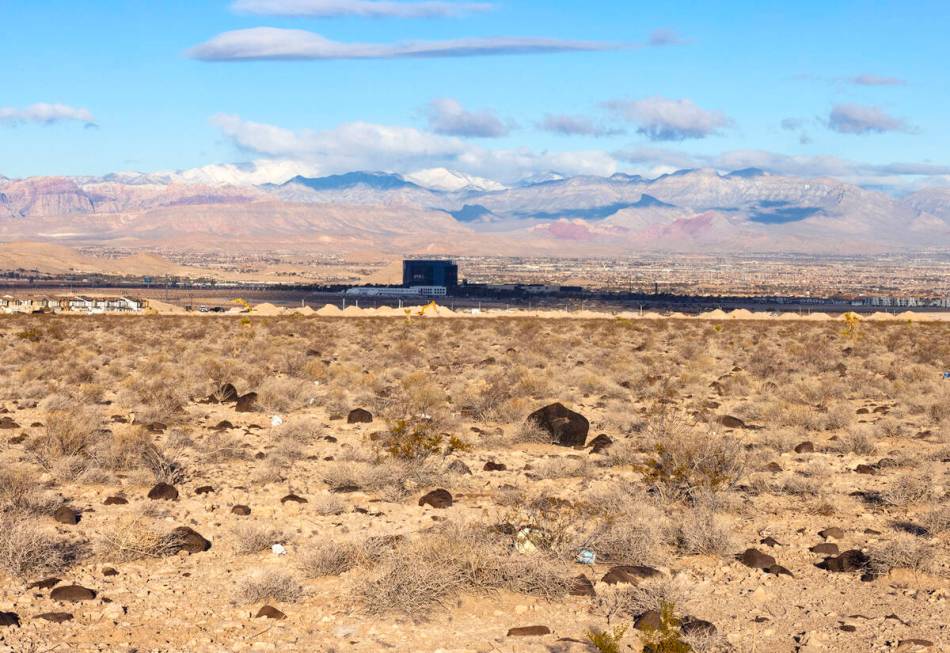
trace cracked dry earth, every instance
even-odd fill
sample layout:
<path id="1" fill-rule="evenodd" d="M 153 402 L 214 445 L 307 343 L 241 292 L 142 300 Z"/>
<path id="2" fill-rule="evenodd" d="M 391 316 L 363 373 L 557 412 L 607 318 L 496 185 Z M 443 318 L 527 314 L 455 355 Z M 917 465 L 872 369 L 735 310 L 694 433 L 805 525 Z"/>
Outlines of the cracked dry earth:
<path id="1" fill-rule="evenodd" d="M 845 335 L 841 323 L 498 319 L 494 320 L 37 316 L 0 319 L 0 651 L 439 651 L 552 652 L 611 651 L 941 651 L 950 649 L 950 513 L 948 503 L 950 416 L 950 325 L 868 323 Z"/>

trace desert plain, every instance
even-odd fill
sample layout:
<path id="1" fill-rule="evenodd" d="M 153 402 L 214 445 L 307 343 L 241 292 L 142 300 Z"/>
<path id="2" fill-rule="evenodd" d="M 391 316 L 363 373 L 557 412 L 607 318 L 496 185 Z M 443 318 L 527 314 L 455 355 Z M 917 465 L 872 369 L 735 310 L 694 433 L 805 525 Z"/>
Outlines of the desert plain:
<path id="1" fill-rule="evenodd" d="M 0 650 L 17 652 L 440 651 L 446 653 L 937 651 L 950 647 L 950 331 L 950 323 L 925 321 L 596 319 L 520 317 L 438 319 L 287 315 L 3 316 L 0 329 Z"/>

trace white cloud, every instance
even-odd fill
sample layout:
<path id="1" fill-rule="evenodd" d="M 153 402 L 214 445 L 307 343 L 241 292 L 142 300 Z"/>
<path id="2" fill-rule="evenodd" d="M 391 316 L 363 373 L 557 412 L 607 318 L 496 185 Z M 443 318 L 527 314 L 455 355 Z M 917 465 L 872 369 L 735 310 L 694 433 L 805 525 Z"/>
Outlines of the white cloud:
<path id="1" fill-rule="evenodd" d="M 458 101 L 450 98 L 432 100 L 425 109 L 430 129 L 438 134 L 464 137 L 495 138 L 506 136 L 510 130 L 491 110 L 470 111 L 465 109 Z"/>
<path id="2" fill-rule="evenodd" d="M 490 11 L 493 7 L 492 3 L 482 2 L 455 2 L 432 0 L 410 1 L 372 0 L 235 0 L 231 6 L 234 11 L 260 15 L 329 17 L 352 16 L 383 18 L 387 17 L 408 18 L 452 17 L 470 13 Z"/>
<path id="3" fill-rule="evenodd" d="M 247 121 L 235 115 L 220 114 L 212 118 L 212 123 L 241 150 L 273 160 L 289 160 L 325 175 L 360 170 L 381 170 L 406 173 L 424 168 L 441 167 L 500 181 L 514 181 L 546 170 L 557 170 L 567 174 L 585 174 L 608 175 L 616 171 L 617 165 L 613 157 L 603 151 L 537 152 L 526 148 L 506 149 L 488 149 L 455 137 L 441 135 L 408 127 L 381 125 L 363 122 L 347 123 L 326 131 L 302 130 L 294 131 L 271 125 Z"/>
<path id="4" fill-rule="evenodd" d="M 88 126 L 95 126 L 95 118 L 87 109 L 74 107 L 62 104 L 37 103 L 24 108 L 6 107 L 0 107 L 0 123 L 16 124 L 29 123 L 51 124 L 66 121 L 75 121 L 84 123 Z"/>
<path id="5" fill-rule="evenodd" d="M 611 43 L 541 38 L 496 37 L 455 39 L 440 41 L 416 41 L 396 43 L 346 43 L 330 40 L 319 34 L 303 30 L 259 27 L 222 33 L 188 51 L 187 55 L 192 58 L 207 61 L 370 59 L 457 57 L 496 55 L 531 54 L 577 51 L 601 51 L 621 47 Z"/>
<path id="6" fill-rule="evenodd" d="M 719 133 L 720 129 L 731 125 L 733 121 L 721 112 L 703 109 L 688 99 L 673 99 L 656 96 L 639 100 L 630 101 L 618 100 L 608 102 L 604 105 L 618 116 L 638 126 L 638 132 L 655 141 L 677 141 L 702 138 Z"/>
<path id="7" fill-rule="evenodd" d="M 839 133 L 858 135 L 899 131 L 908 132 L 913 130 L 902 120 L 890 115 L 878 107 L 855 104 L 839 104 L 832 108 L 827 123 L 829 128 Z"/>
<path id="8" fill-rule="evenodd" d="M 583 116 L 576 116 L 561 114 L 547 114 L 544 119 L 537 126 L 542 130 L 562 135 L 574 135 L 600 137 L 614 136 L 626 133 L 623 129 L 612 128 L 597 124 L 592 120 Z"/>

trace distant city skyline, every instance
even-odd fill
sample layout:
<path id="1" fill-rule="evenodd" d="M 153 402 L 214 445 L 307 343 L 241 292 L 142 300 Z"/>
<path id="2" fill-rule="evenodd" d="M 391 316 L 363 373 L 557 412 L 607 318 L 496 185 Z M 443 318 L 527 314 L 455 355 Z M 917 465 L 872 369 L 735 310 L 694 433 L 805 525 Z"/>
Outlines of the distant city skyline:
<path id="1" fill-rule="evenodd" d="M 358 170 L 380 170 L 409 174 L 440 167 L 505 183 L 554 170 L 567 175 L 624 172 L 654 176 L 685 167 L 713 167 L 724 171 L 756 166 L 780 174 L 835 177 L 860 184 L 900 190 L 926 186 L 950 186 L 950 131 L 946 126 L 950 97 L 945 63 L 950 57 L 944 26 L 950 22 L 950 4 L 934 1 L 912 3 L 816 2 L 635 3 L 612 0 L 591 4 L 565 1 L 466 2 L 443 0 L 251 0 L 144 3 L 104 0 L 93 3 L 0 1 L 0 55 L 8 63 L 0 103 L 0 175 L 12 177 L 166 171 L 251 162 L 234 173 L 256 183 Z"/>

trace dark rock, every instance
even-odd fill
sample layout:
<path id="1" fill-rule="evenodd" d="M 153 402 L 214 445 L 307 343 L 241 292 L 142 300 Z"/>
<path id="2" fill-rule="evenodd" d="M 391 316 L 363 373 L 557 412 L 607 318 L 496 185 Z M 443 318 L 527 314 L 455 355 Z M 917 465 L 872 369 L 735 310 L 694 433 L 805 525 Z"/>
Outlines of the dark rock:
<path id="1" fill-rule="evenodd" d="M 103 567 L 102 572 L 103 576 L 108 577 L 116 576 L 120 573 L 113 567 Z"/>
<path id="2" fill-rule="evenodd" d="M 347 484 L 343 485 L 334 487 L 329 490 L 332 493 L 351 493 L 360 491 L 361 487 L 357 485 L 351 484 Z"/>
<path id="3" fill-rule="evenodd" d="M 826 540 L 830 538 L 839 539 L 839 540 L 844 538 L 845 534 L 844 530 L 839 527 L 829 527 L 818 532 L 819 536 Z"/>
<path id="4" fill-rule="evenodd" d="M 509 637 L 532 636 L 542 636 L 552 633 L 548 627 L 541 625 L 537 626 L 513 627 L 508 630 L 507 635 Z"/>
<path id="5" fill-rule="evenodd" d="M 206 539 L 197 532 L 189 527 L 181 526 L 172 530 L 169 534 L 167 538 L 171 544 L 169 553 L 176 553 L 180 551 L 185 551 L 191 554 L 195 554 L 209 550 L 212 546 L 211 542 Z"/>
<path id="6" fill-rule="evenodd" d="M 56 586 L 61 580 L 61 579 L 53 577 L 42 579 L 42 580 L 31 583 L 27 585 L 27 589 L 49 589 Z"/>
<path id="7" fill-rule="evenodd" d="M 74 509 L 68 506 L 61 506 L 55 510 L 52 516 L 59 523 L 70 525 L 75 525 L 79 523 L 80 519 L 80 513 Z"/>
<path id="8" fill-rule="evenodd" d="M 784 470 L 778 462 L 772 461 L 765 467 L 765 471 L 776 473 L 781 472 Z"/>
<path id="9" fill-rule="evenodd" d="M 448 470 L 457 474 L 467 475 L 471 475 L 472 473 L 471 469 L 461 460 L 456 459 L 451 462 L 448 466 Z"/>
<path id="10" fill-rule="evenodd" d="M 104 505 L 123 505 L 128 504 L 128 500 L 125 497 L 117 495 L 113 495 L 115 496 L 110 496 L 105 499 Z"/>
<path id="11" fill-rule="evenodd" d="M 73 616 L 71 613 L 63 612 L 49 612 L 36 615 L 35 619 L 39 619 L 55 623 L 62 623 L 73 620 Z"/>
<path id="12" fill-rule="evenodd" d="M 291 493 L 281 498 L 280 503 L 285 504 L 289 502 L 301 504 L 308 503 L 307 499 Z"/>
<path id="13" fill-rule="evenodd" d="M 233 506 L 231 510 L 232 514 L 240 516 L 247 516 L 251 514 L 251 510 L 249 506 L 239 504 Z"/>
<path id="14" fill-rule="evenodd" d="M 839 549 L 837 544 L 828 542 L 817 544 L 809 548 L 811 552 L 824 555 L 839 555 Z"/>
<path id="15" fill-rule="evenodd" d="M 20 620 L 18 615 L 14 612 L 0 611 L 0 627 L 20 626 Z"/>
<path id="16" fill-rule="evenodd" d="M 0 418 L 0 429 L 15 429 L 20 427 L 20 425 L 8 416 L 3 416 L 5 417 Z"/>
<path id="17" fill-rule="evenodd" d="M 256 618 L 266 618 L 278 620 L 286 619 L 286 614 L 279 610 L 269 605 L 263 605 L 254 617 Z"/>
<path id="18" fill-rule="evenodd" d="M 770 555 L 761 552 L 753 548 L 749 548 L 737 557 L 741 563 L 751 568 L 766 569 L 776 564 L 775 558 Z"/>
<path id="19" fill-rule="evenodd" d="M 449 491 L 440 488 L 431 491 L 419 499 L 418 504 L 420 506 L 428 505 L 437 509 L 444 509 L 453 505 L 453 497 Z"/>
<path id="20" fill-rule="evenodd" d="M 365 409 L 361 408 L 355 408 L 349 412 L 347 419 L 347 424 L 368 423 L 372 423 L 373 419 L 372 413 Z"/>
<path id="21" fill-rule="evenodd" d="M 227 430 L 235 428 L 235 427 L 230 421 L 226 420 L 222 420 L 212 428 L 212 430 L 221 431 Z"/>
<path id="22" fill-rule="evenodd" d="M 787 575 L 791 577 L 794 577 L 791 571 L 785 567 L 781 565 L 777 564 L 772 564 L 763 571 L 775 575 Z"/>
<path id="23" fill-rule="evenodd" d="M 484 464 L 483 471 L 504 471 L 507 469 L 506 465 L 493 461 L 489 461 Z"/>
<path id="24" fill-rule="evenodd" d="M 564 446 L 581 446 L 585 444 L 589 429 L 589 421 L 582 415 L 567 408 L 562 403 L 555 403 L 544 407 L 528 415 L 528 422 L 533 423 L 553 437 L 557 444 Z"/>
<path id="25" fill-rule="evenodd" d="M 619 565 L 613 567 L 602 577 L 601 582 L 608 584 L 626 583 L 631 584 L 637 583 L 641 579 L 659 576 L 663 573 L 651 567 L 639 565 Z"/>
<path id="26" fill-rule="evenodd" d="M 595 596 L 595 591 L 592 581 L 582 574 L 571 579 L 570 585 L 568 591 L 571 596 Z"/>
<path id="27" fill-rule="evenodd" d="M 877 471 L 875 467 L 867 464 L 858 464 L 854 471 L 859 474 L 874 475 Z"/>
<path id="28" fill-rule="evenodd" d="M 167 429 L 167 425 L 161 422 L 154 422 L 147 425 L 147 429 L 150 433 L 157 434 L 163 433 Z"/>
<path id="29" fill-rule="evenodd" d="M 237 398 L 235 405 L 236 412 L 251 412 L 256 408 L 257 394 L 256 392 L 250 392 Z"/>
<path id="30" fill-rule="evenodd" d="M 235 387 L 230 383 L 226 383 L 221 386 L 216 394 L 216 400 L 220 403 L 231 403 L 239 401 L 239 395 Z"/>
<path id="31" fill-rule="evenodd" d="M 719 417 L 717 421 L 721 425 L 726 428 L 735 429 L 743 429 L 747 428 L 746 423 L 742 420 L 731 415 L 725 415 Z"/>
<path id="32" fill-rule="evenodd" d="M 920 638 L 911 638 L 898 641 L 897 650 L 905 650 L 917 648 L 929 648 L 935 645 L 932 641 Z"/>
<path id="33" fill-rule="evenodd" d="M 711 637 L 717 635 L 717 630 L 714 624 L 708 621 L 689 616 L 684 616 L 680 624 L 680 629 L 682 634 L 688 636 L 700 636 Z"/>
<path id="34" fill-rule="evenodd" d="M 852 633 L 857 631 L 857 629 L 854 625 L 848 624 L 842 624 L 839 626 L 839 630 L 846 632 Z"/>
<path id="35" fill-rule="evenodd" d="M 195 489 L 194 492 L 197 495 L 201 495 L 208 494 L 214 492 L 214 488 L 209 485 L 204 485 L 206 486 L 201 486 Z"/>
<path id="36" fill-rule="evenodd" d="M 781 543 L 774 538 L 770 536 L 760 539 L 760 544 L 762 544 L 771 547 L 777 546 L 781 546 Z"/>
<path id="37" fill-rule="evenodd" d="M 856 410 L 856 414 L 861 415 L 865 415 L 870 413 L 869 409 L 865 407 L 861 407 Z"/>
<path id="38" fill-rule="evenodd" d="M 166 483 L 158 483 L 148 492 L 148 498 L 152 500 L 177 500 L 179 495 L 177 489 L 173 486 Z"/>
<path id="39" fill-rule="evenodd" d="M 588 445 L 591 449 L 590 454 L 599 454 L 608 450 L 613 443 L 613 440 L 605 434 L 600 434 L 588 443 Z"/>
<path id="40" fill-rule="evenodd" d="M 846 551 L 837 556 L 825 558 L 817 567 L 833 572 L 841 572 L 862 571 L 867 567 L 870 561 L 869 557 L 859 550 L 854 549 Z"/>
<path id="41" fill-rule="evenodd" d="M 649 610 L 635 617 L 634 622 L 634 628 L 641 631 L 650 631 L 659 630 L 662 625 L 662 617 L 659 611 L 655 610 Z"/>
<path id="42" fill-rule="evenodd" d="M 97 593 L 93 590 L 77 585 L 68 585 L 53 588 L 50 594 L 51 599 L 58 601 L 71 602 L 80 602 L 95 599 Z"/>
<path id="43" fill-rule="evenodd" d="M 814 443 L 810 441 L 805 441 L 795 446 L 794 451 L 799 454 L 804 453 L 814 453 L 815 449 Z"/>
<path id="44" fill-rule="evenodd" d="M 893 467 L 898 467 L 899 465 L 898 461 L 892 458 L 885 457 L 879 460 L 874 466 L 879 469 Z"/>

